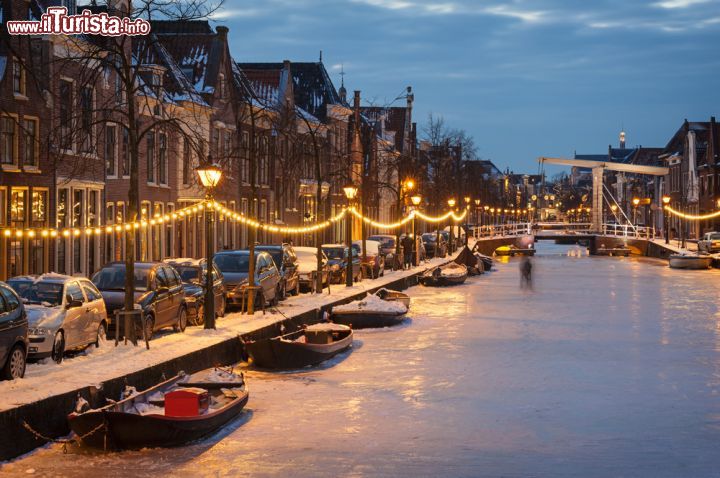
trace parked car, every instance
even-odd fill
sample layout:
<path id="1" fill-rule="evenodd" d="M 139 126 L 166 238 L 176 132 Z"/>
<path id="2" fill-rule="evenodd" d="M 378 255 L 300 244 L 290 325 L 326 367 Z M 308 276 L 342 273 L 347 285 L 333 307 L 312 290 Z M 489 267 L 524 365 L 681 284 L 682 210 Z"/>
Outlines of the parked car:
<path id="1" fill-rule="evenodd" d="M 207 260 L 203 259 L 181 258 L 170 258 L 163 261 L 174 267 L 181 277 L 187 309 L 188 319 L 193 325 L 204 325 L 204 307 L 206 288 Z M 224 277 L 215 264 L 212 270 L 215 313 L 216 317 L 221 317 L 225 316 L 226 303 Z"/>
<path id="2" fill-rule="evenodd" d="M 28 347 L 28 323 L 25 308 L 18 294 L 6 284 L 0 282 L 0 368 L 0 378 L 10 380 L 22 378 L 25 372 Z"/>
<path id="3" fill-rule="evenodd" d="M 396 237 L 393 235 L 372 235 L 367 238 L 370 240 L 380 242 L 380 252 L 384 258 L 384 263 L 386 268 L 392 268 L 393 262 L 395 260 L 396 248 Z"/>
<path id="4" fill-rule="evenodd" d="M 299 280 L 300 289 L 315 292 L 316 285 L 312 278 L 317 269 L 317 247 L 295 247 L 294 250 L 297 259 Z M 322 282 L 322 288 L 327 287 L 329 280 L 329 261 L 325 253 L 321 251 L 322 255 L 322 264 L 321 268 Z"/>
<path id="5" fill-rule="evenodd" d="M 97 288 L 88 279 L 50 273 L 37 276 L 21 276 L 8 279 L 7 284 L 14 289 L 23 301 L 28 320 L 28 359 L 33 360 L 51 357 L 54 362 L 61 363 L 66 351 L 80 350 L 92 344 L 99 346 L 106 336 L 107 326 L 105 305 Z"/>
<path id="6" fill-rule="evenodd" d="M 243 290 L 248 284 L 250 257 L 249 250 L 236 250 L 234 251 L 223 251 L 215 254 L 215 263 L 225 277 L 227 304 L 238 305 L 242 302 Z M 281 280 L 279 272 L 269 253 L 262 251 L 255 251 L 255 268 L 254 279 L 255 285 L 260 287 L 257 299 L 262 300 L 264 304 L 277 305 L 281 292 Z"/>
<path id="7" fill-rule="evenodd" d="M 702 240 L 698 241 L 698 250 L 702 252 L 706 252 L 711 253 L 720 252 L 720 232 L 709 232 L 705 233 Z"/>
<path id="8" fill-rule="evenodd" d="M 385 259 L 380 250 L 382 244 L 381 242 L 368 239 L 365 241 L 366 247 L 366 252 L 367 266 L 371 269 L 371 278 L 376 278 L 384 275 L 385 265 Z M 356 249 L 362 261 L 362 240 L 357 240 L 353 242 L 353 248 Z"/>
<path id="9" fill-rule="evenodd" d="M 440 235 L 440 243 L 437 242 L 437 232 L 422 233 L 422 240 L 425 251 L 426 257 L 431 258 L 435 257 L 437 252 L 439 257 L 444 257 L 447 255 L 448 247 L 447 241 L 442 233 Z"/>
<path id="10" fill-rule="evenodd" d="M 255 249 L 259 251 L 263 251 L 270 254 L 281 277 L 281 289 L 280 300 L 284 300 L 289 292 L 296 296 L 299 292 L 299 277 L 297 267 L 297 258 L 293 248 L 290 244 L 285 243 L 278 245 L 256 245 Z"/>
<path id="11" fill-rule="evenodd" d="M 159 262 L 136 262 L 134 266 L 134 299 L 142 311 L 143 321 L 146 336 L 149 340 L 155 331 L 171 326 L 176 332 L 183 332 L 187 324 L 187 309 L 181 277 L 172 266 Z M 92 281 L 101 292 L 106 307 L 109 330 L 113 331 L 114 312 L 124 308 L 126 268 L 124 262 L 113 262 L 106 265 L 93 275 Z"/>
<path id="12" fill-rule="evenodd" d="M 348 249 L 346 245 L 332 244 L 323 244 L 322 249 L 329 261 L 330 283 L 343 283 L 345 279 Z M 352 253 L 352 263 L 353 267 L 351 272 L 354 283 L 362 279 L 361 261 L 357 249 L 351 247 Z"/>

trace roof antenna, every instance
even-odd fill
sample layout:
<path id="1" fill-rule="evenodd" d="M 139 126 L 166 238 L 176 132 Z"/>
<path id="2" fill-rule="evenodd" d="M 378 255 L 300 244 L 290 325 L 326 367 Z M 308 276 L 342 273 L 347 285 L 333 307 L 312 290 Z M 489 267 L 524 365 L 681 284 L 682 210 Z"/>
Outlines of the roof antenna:
<path id="1" fill-rule="evenodd" d="M 323 57 L 322 59 L 323 54 L 322 50 L 320 50 L 319 57 L 319 62 L 322 63 L 323 59 Z"/>
<path id="2" fill-rule="evenodd" d="M 344 71 L 344 64 L 341 64 L 341 70 L 340 74 L 341 78 L 341 87 L 344 87 L 344 77 L 346 73 Z"/>

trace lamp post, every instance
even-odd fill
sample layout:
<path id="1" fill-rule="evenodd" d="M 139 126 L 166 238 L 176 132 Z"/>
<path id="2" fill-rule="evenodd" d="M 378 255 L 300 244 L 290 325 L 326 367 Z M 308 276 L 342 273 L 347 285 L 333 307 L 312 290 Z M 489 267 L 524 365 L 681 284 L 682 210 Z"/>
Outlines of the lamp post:
<path id="1" fill-rule="evenodd" d="M 353 273 L 352 250 L 352 214 L 348 213 L 346 220 L 346 238 L 347 250 L 345 278 L 346 278 L 346 287 L 353 287 Z M 348 210 L 353 206 L 353 202 L 359 189 L 355 186 L 351 184 L 343 188 L 345 194 L 348 200 Z"/>
<path id="2" fill-rule="evenodd" d="M 637 209 L 640 202 L 639 198 L 636 197 L 632 199 L 632 203 L 634 208 L 633 219 L 633 225 L 636 226 L 637 224 Z"/>
<path id="3" fill-rule="evenodd" d="M 449 236 L 450 240 L 449 249 L 449 253 L 452 254 L 454 249 L 453 245 L 454 239 L 454 229 L 455 221 L 453 216 L 451 216 L 450 225 L 450 232 Z M 454 208 L 456 203 L 455 199 L 452 198 L 448 200 L 448 206 L 450 207 L 451 213 L 454 213 Z"/>
<path id="4" fill-rule="evenodd" d="M 213 239 L 212 231 L 214 220 L 213 195 L 215 188 L 222 178 L 222 169 L 212 162 L 208 156 L 207 164 L 201 166 L 196 169 L 200 180 L 203 186 L 206 190 L 206 199 L 209 203 L 205 209 L 206 249 L 206 268 L 204 310 L 204 329 L 215 329 L 214 281 L 212 276 L 214 256 Z"/>
<path id="5" fill-rule="evenodd" d="M 417 219 L 415 214 L 413 212 L 412 230 L 414 245 L 414 252 L 413 256 L 414 260 L 414 264 L 412 264 L 416 266 L 420 263 L 419 254 L 419 247 L 417 233 Z M 420 195 L 415 195 L 411 197 L 411 201 L 416 211 L 418 209 L 422 199 Z"/>
<path id="6" fill-rule="evenodd" d="M 480 199 L 476 199 L 474 200 L 475 206 L 475 220 L 476 228 L 480 228 L 482 224 L 481 225 L 480 208 L 481 201 Z"/>
<path id="7" fill-rule="evenodd" d="M 663 212 L 663 224 L 665 231 L 665 243 L 669 245 L 669 231 L 670 227 L 669 220 L 669 216 Z M 671 199 L 667 194 L 662 197 L 662 202 L 664 206 L 664 211 L 666 210 L 669 204 Z"/>

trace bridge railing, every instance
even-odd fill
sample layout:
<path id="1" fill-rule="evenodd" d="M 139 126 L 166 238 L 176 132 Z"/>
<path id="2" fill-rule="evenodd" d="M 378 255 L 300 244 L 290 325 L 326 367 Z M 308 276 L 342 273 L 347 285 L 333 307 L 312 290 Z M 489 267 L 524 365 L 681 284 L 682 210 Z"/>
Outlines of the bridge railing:
<path id="1" fill-rule="evenodd" d="M 607 236 L 624 237 L 643 239 L 651 239 L 655 238 L 655 230 L 653 227 L 639 226 L 635 226 L 631 224 L 602 224 L 602 234 Z"/>
<path id="2" fill-rule="evenodd" d="M 512 223 L 496 225 L 489 225 L 477 226 L 473 228 L 473 236 L 475 239 L 499 237 L 518 236 L 523 236 L 532 234 L 532 223 L 522 222 L 517 223 Z"/>

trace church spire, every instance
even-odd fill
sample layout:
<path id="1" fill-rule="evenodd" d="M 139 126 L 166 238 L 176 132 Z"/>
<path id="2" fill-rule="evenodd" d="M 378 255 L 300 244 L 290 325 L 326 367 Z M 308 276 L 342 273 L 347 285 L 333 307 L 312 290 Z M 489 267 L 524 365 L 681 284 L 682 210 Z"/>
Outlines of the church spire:
<path id="1" fill-rule="evenodd" d="M 344 70 L 344 66 L 345 65 L 341 64 L 341 70 L 340 74 L 341 78 L 341 86 L 339 90 L 339 95 L 342 102 L 345 103 L 346 101 L 347 95 L 347 91 L 344 84 L 344 78 L 345 74 Z"/>

